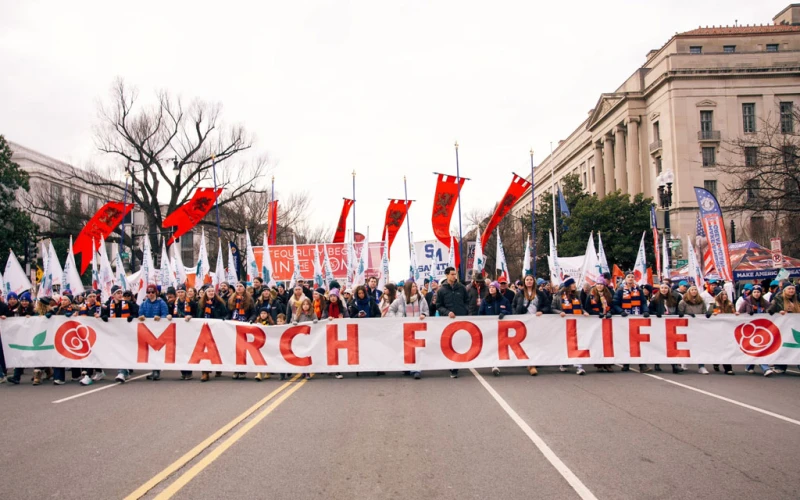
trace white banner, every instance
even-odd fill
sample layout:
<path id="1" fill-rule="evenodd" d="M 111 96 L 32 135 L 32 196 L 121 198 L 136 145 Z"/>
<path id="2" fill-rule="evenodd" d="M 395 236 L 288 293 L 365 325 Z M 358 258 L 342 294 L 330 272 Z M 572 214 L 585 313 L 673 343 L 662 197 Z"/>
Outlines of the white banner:
<path id="1" fill-rule="evenodd" d="M 409 319 L 395 318 L 324 321 L 297 325 L 263 327 L 232 321 L 211 320 L 135 321 L 56 317 L 12 318 L 0 321 L 2 344 L 8 367 L 67 367 L 270 372 L 396 371 L 502 366 L 557 365 L 565 364 L 664 363 L 800 364 L 800 333 L 800 315 L 662 318 L 622 317 L 601 320 L 595 317 L 526 316 L 482 317 Z"/>
<path id="2" fill-rule="evenodd" d="M 423 279 L 428 278 L 431 274 L 438 282 L 445 278 L 444 271 L 448 265 L 449 248 L 437 240 L 427 240 L 414 243 L 414 250 L 418 266 L 418 270 Z M 468 284 L 472 279 L 475 251 L 475 241 L 465 242 L 465 251 L 467 255 L 466 265 L 467 279 Z"/>

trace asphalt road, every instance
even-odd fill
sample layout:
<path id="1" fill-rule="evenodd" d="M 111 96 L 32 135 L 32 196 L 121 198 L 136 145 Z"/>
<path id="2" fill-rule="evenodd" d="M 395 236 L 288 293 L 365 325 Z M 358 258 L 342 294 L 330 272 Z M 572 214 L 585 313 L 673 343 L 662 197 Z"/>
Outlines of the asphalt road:
<path id="1" fill-rule="evenodd" d="M 117 387 L 108 380 L 84 389 L 76 384 L 31 386 L 27 376 L 21 386 L 0 386 L 4 425 L 0 427 L 0 498 L 124 498 L 134 493 L 145 498 L 286 498 L 437 498 L 548 498 L 800 498 L 800 372 L 765 379 L 736 367 L 737 376 L 662 373 L 655 377 L 634 373 L 597 374 L 592 367 L 584 377 L 545 367 L 535 379 L 522 369 L 506 369 L 500 378 L 478 369 L 486 385 L 468 370 L 454 381 L 444 372 L 427 372 L 419 382 L 399 374 L 348 376 L 342 381 L 322 374 L 307 382 L 235 381 L 228 375 L 210 382 L 180 381 L 174 372 L 157 382 L 138 379 Z"/>

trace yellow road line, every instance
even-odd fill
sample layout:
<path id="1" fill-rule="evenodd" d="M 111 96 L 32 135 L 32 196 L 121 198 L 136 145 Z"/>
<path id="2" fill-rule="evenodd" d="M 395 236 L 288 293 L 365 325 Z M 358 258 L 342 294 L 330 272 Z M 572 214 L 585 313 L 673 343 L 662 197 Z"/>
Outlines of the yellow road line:
<path id="1" fill-rule="evenodd" d="M 156 500 L 166 500 L 172 498 L 181 488 L 187 484 L 203 470 L 212 463 L 236 442 L 273 411 L 277 407 L 303 386 L 308 380 L 303 380 L 286 391 L 276 400 L 217 447 L 209 453 L 189 470 L 182 475 L 166 489 L 156 496 Z"/>
<path id="2" fill-rule="evenodd" d="M 244 420 L 250 416 L 299 378 L 301 374 L 298 374 L 282 385 L 217 431 L 192 449 L 126 497 L 125 500 L 135 500 L 144 496 L 152 489 L 188 463 L 219 439 Z"/>

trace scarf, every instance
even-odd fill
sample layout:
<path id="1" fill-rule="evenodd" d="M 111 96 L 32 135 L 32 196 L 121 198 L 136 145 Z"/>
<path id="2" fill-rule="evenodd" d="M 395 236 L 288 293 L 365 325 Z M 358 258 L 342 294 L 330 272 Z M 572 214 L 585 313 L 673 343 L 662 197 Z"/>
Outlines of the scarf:
<path id="1" fill-rule="evenodd" d="M 321 300 L 314 300 L 313 304 L 313 308 L 315 315 L 316 313 L 317 318 L 321 318 L 322 316 L 321 304 Z"/>
<path id="2" fill-rule="evenodd" d="M 370 317 L 371 307 L 371 302 L 369 297 L 362 298 L 356 298 L 354 302 L 355 302 L 358 313 L 365 312 L 366 317 Z"/>
<path id="3" fill-rule="evenodd" d="M 243 297 L 237 295 L 235 299 L 234 311 L 233 318 L 235 320 L 245 320 L 245 311 L 242 305 L 243 301 Z"/>
<path id="4" fill-rule="evenodd" d="M 126 300 L 120 300 L 121 311 L 119 317 L 124 318 L 128 318 L 130 315 L 129 306 Z M 116 317 L 116 302 L 112 300 L 110 306 L 110 317 Z"/>
<path id="5" fill-rule="evenodd" d="M 328 317 L 331 318 L 338 318 L 341 313 L 341 310 L 339 306 L 340 302 L 338 300 L 335 302 L 331 301 L 328 306 Z"/>

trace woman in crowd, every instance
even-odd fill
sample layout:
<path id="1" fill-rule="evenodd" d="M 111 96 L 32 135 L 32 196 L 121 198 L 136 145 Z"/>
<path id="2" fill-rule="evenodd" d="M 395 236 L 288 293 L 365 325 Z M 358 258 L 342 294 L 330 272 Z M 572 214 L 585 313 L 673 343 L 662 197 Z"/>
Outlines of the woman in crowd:
<path id="1" fill-rule="evenodd" d="M 306 298 L 304 294 L 303 287 L 301 284 L 296 284 L 293 290 L 293 293 L 288 300 L 286 306 L 286 314 L 287 318 L 294 318 L 297 312 L 298 307 L 304 298 Z"/>
<path id="2" fill-rule="evenodd" d="M 263 288 L 260 295 L 257 297 L 252 297 L 255 299 L 254 308 L 256 312 L 260 314 L 260 310 L 264 308 L 268 309 L 268 314 L 271 320 L 272 318 L 272 307 L 271 290 L 267 288 Z"/>
<path id="3" fill-rule="evenodd" d="M 764 298 L 763 289 L 760 285 L 754 287 L 749 297 L 741 303 L 741 305 L 738 311 L 741 314 L 746 314 L 750 315 L 767 313 L 770 303 Z M 771 376 L 775 372 L 766 364 L 759 364 L 765 377 Z M 750 374 L 755 373 L 753 363 L 745 366 L 745 371 Z"/>
<path id="4" fill-rule="evenodd" d="M 178 285 L 176 292 L 176 298 L 172 314 L 174 318 L 183 318 L 186 322 L 197 315 L 197 302 L 189 299 L 189 295 L 186 289 L 185 285 Z M 193 375 L 192 371 L 185 370 L 181 370 L 181 380 L 193 380 Z"/>
<path id="5" fill-rule="evenodd" d="M 263 307 L 258 310 L 258 313 L 253 322 L 254 324 L 265 327 L 273 325 L 274 323 L 270 314 L 270 310 L 266 307 Z M 269 379 L 271 377 L 270 373 L 264 372 L 265 373 L 257 372 L 255 376 L 255 380 L 258 381 Z M 263 291 L 262 294 L 263 297 Z"/>
<path id="6" fill-rule="evenodd" d="M 194 287 L 188 287 L 186 290 L 186 296 L 187 300 L 193 303 L 197 304 L 199 301 L 199 297 L 197 291 Z"/>
<path id="7" fill-rule="evenodd" d="M 726 292 L 720 288 L 721 291 L 714 297 L 713 311 L 713 315 L 716 316 L 720 314 L 732 314 L 739 315 L 739 311 L 735 311 L 734 306 Z M 728 375 L 735 375 L 731 364 L 723 364 L 724 373 Z M 715 372 L 719 372 L 719 364 L 714 364 L 713 367 Z"/>
<path id="8" fill-rule="evenodd" d="M 588 292 L 584 305 L 584 309 L 591 315 L 599 316 L 600 318 L 611 317 L 611 308 L 613 297 L 611 292 L 606 285 L 605 279 L 602 276 L 598 277 L 594 287 Z M 598 371 L 610 373 L 614 371 L 611 364 L 597 364 L 595 366 Z"/>
<path id="9" fill-rule="evenodd" d="M 429 314 L 428 304 L 424 297 L 421 293 L 416 283 L 412 281 L 407 281 L 403 286 L 401 293 L 397 294 L 397 298 L 393 302 L 386 317 L 406 317 L 413 318 L 417 317 L 423 321 Z M 421 371 L 417 370 L 405 372 L 403 373 L 412 375 L 417 380 L 421 378 Z"/>
<path id="10" fill-rule="evenodd" d="M 679 293 L 671 289 L 668 283 L 661 283 L 656 291 L 655 289 L 649 304 L 649 311 L 651 315 L 655 315 L 659 318 L 666 315 L 676 315 L 678 312 L 678 305 L 681 300 Z M 673 373 L 680 373 L 686 370 L 678 364 L 672 364 Z M 656 364 L 653 368 L 658 372 L 662 371 L 660 365 Z"/>
<path id="11" fill-rule="evenodd" d="M 787 282 L 782 291 L 776 292 L 768 311 L 771 315 L 777 313 L 783 315 L 790 313 L 800 313 L 800 303 L 797 296 L 795 285 Z M 774 372 L 780 374 L 785 372 L 788 367 L 787 365 L 775 365 Z"/>
<path id="12" fill-rule="evenodd" d="M 513 314 L 533 314 L 540 316 L 544 313 L 550 313 L 551 309 L 551 302 L 544 291 L 538 289 L 533 275 L 525 275 L 522 287 L 516 292 L 512 306 Z M 534 376 L 538 375 L 538 369 L 534 366 L 529 366 L 527 369 L 530 375 Z"/>
<path id="13" fill-rule="evenodd" d="M 228 299 L 227 306 L 229 313 L 229 318 L 235 321 L 250 322 L 255 316 L 255 310 L 253 300 L 246 290 L 245 284 L 240 282 L 236 284 L 235 290 Z M 234 373 L 234 378 L 238 378 Z"/>
<path id="14" fill-rule="evenodd" d="M 586 316 L 590 315 L 583 309 L 579 296 L 575 280 L 571 277 L 567 277 L 561 286 L 559 291 L 553 295 L 552 304 L 553 311 L 559 313 L 562 318 L 568 315 L 582 315 Z M 582 364 L 575 365 L 577 375 L 585 375 L 585 371 Z M 559 367 L 559 371 L 566 372 L 568 369 L 564 364 Z"/>
<path id="15" fill-rule="evenodd" d="M 318 322 L 318 318 L 314 312 L 312 304 L 310 299 L 303 294 L 303 298 L 299 302 L 295 316 L 293 318 L 292 324 L 297 325 L 303 322 L 309 322 L 316 323 Z M 310 373 L 303 373 L 302 376 L 306 379 L 311 379 Z"/>
<path id="16" fill-rule="evenodd" d="M 84 302 L 78 308 L 77 314 L 81 317 L 92 317 L 99 318 L 103 315 L 103 310 L 102 306 L 97 299 L 101 294 L 101 290 L 90 290 L 87 294 Z M 84 386 L 90 385 L 97 381 L 102 380 L 105 376 L 103 369 L 93 369 L 91 368 L 83 370 L 72 368 L 72 378 L 75 379 L 76 375 L 80 375 L 80 384 Z"/>
<path id="17" fill-rule="evenodd" d="M 318 288 L 313 291 L 312 298 L 312 308 L 316 317 L 319 319 L 325 319 L 326 310 L 327 306 L 327 301 L 325 297 L 325 292 L 324 288 Z"/>
<path id="18" fill-rule="evenodd" d="M 28 317 L 37 316 L 38 314 L 33 306 L 30 293 L 26 291 L 19 295 L 19 300 L 14 307 L 9 307 L 8 317 Z M 14 385 L 19 385 L 21 377 L 24 373 L 24 369 L 15 367 L 12 376 L 7 378 L 7 382 Z M 34 385 L 40 385 L 41 379 L 44 368 L 36 368 L 34 371 Z M 12 297 L 13 291 L 9 295 L 8 302 L 12 303 Z M 13 299 L 17 299 L 15 293 Z"/>
<path id="19" fill-rule="evenodd" d="M 228 311 L 226 306 L 222 300 L 217 296 L 214 287 L 207 287 L 202 293 L 197 309 L 197 316 L 202 319 L 218 319 L 225 320 L 228 316 Z M 202 371 L 201 376 L 201 382 L 207 382 L 209 379 L 210 371 Z M 215 377 L 221 376 L 221 372 L 217 371 Z M 239 378 L 235 373 L 233 378 Z"/>
<path id="20" fill-rule="evenodd" d="M 512 314 L 511 305 L 505 296 L 501 295 L 499 282 L 495 281 L 490 283 L 486 297 L 482 300 L 479 309 L 478 315 L 483 316 L 496 316 L 502 320 L 506 314 Z M 500 371 L 499 367 L 495 366 L 491 369 L 494 376 L 500 376 Z"/>
<path id="21" fill-rule="evenodd" d="M 381 317 L 381 312 L 373 298 L 369 296 L 364 286 L 361 285 L 356 288 L 349 311 L 349 316 L 352 318 L 374 318 Z"/>
<path id="22" fill-rule="evenodd" d="M 686 292 L 678 305 L 678 313 L 679 317 L 683 317 L 684 315 L 688 315 L 693 318 L 699 315 L 701 316 L 705 315 L 709 317 L 713 312 L 713 307 L 708 306 L 705 301 L 696 285 L 691 285 Z M 709 373 L 703 364 L 698 364 L 698 373 L 705 375 Z"/>
<path id="23" fill-rule="evenodd" d="M 397 286 L 389 282 L 384 288 L 378 305 L 381 312 L 381 317 L 386 317 L 392 304 L 397 298 Z"/>
<path id="24" fill-rule="evenodd" d="M 329 293 L 327 303 L 324 310 L 322 318 L 332 320 L 337 319 L 348 318 L 349 314 L 348 309 L 341 299 L 339 289 L 332 289 Z"/>

